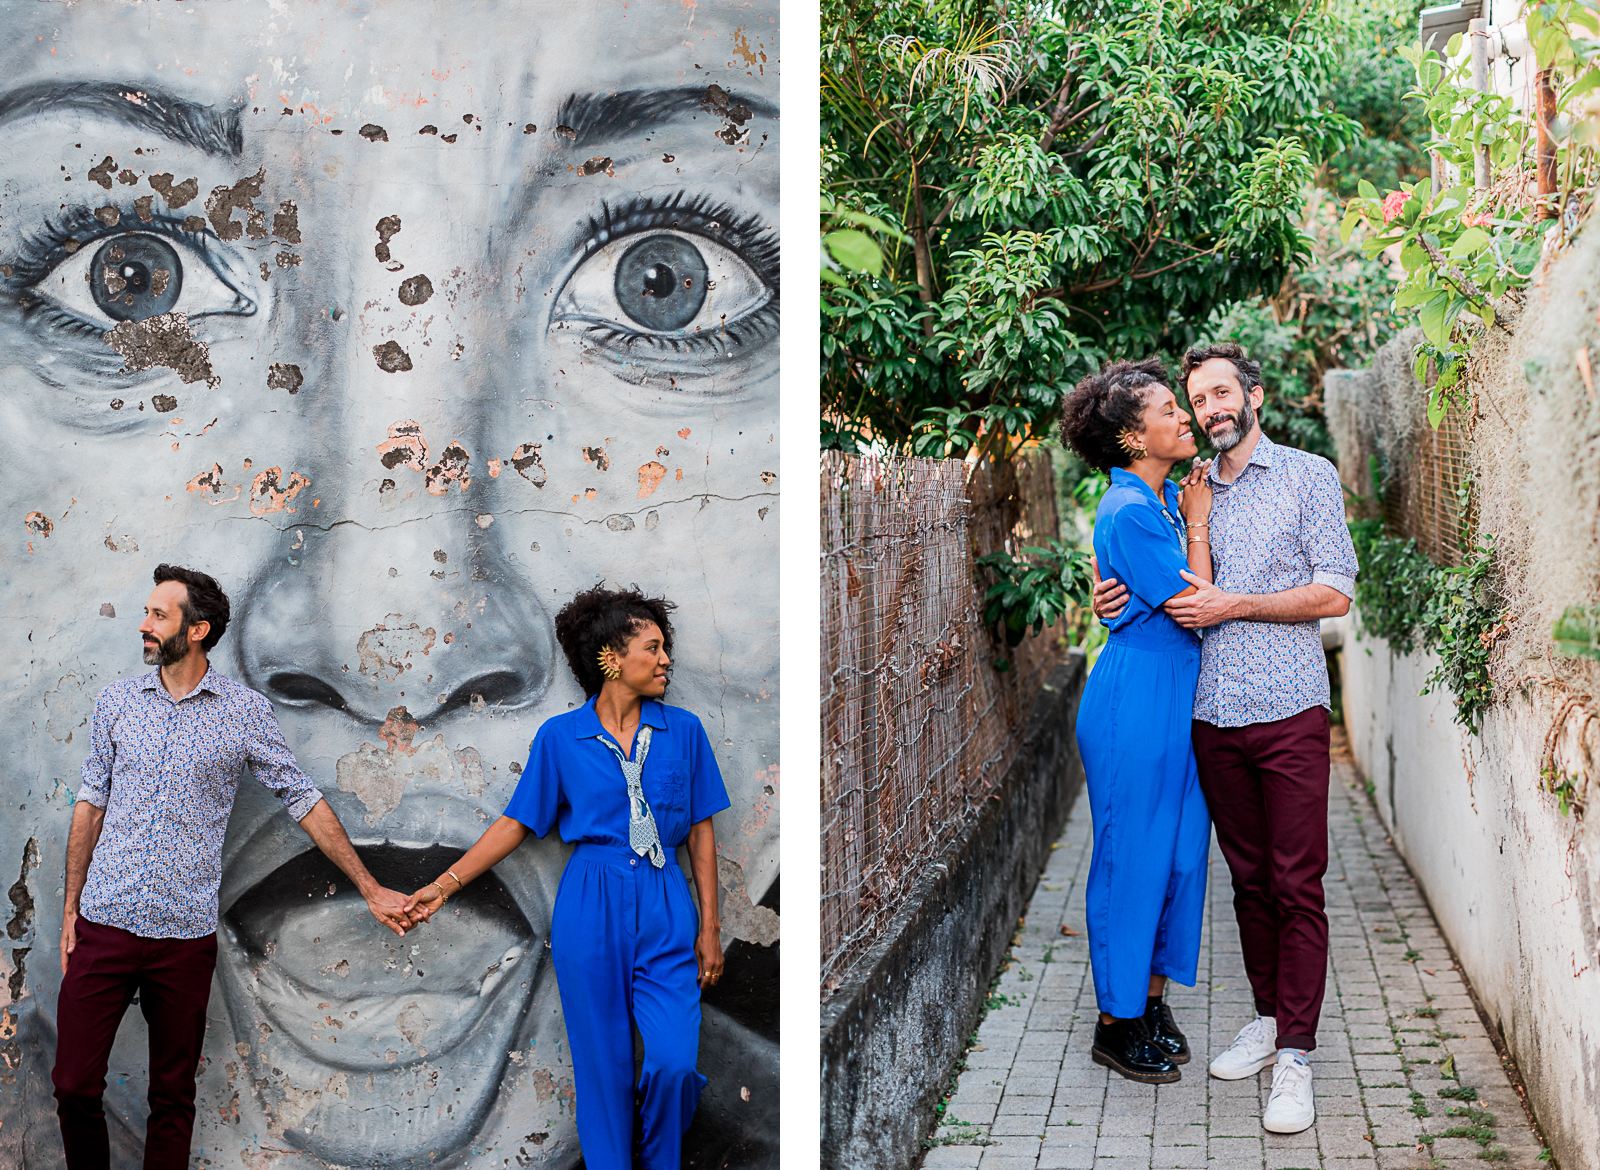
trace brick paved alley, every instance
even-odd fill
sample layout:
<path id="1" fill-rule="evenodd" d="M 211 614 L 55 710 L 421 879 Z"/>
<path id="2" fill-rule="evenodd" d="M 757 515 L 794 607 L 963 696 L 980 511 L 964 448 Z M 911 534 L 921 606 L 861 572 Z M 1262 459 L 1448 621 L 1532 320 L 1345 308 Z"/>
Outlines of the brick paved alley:
<path id="1" fill-rule="evenodd" d="M 1454 1167 L 1543 1167 L 1540 1144 L 1422 898 L 1371 809 L 1351 761 L 1336 756 L 1331 803 L 1331 854 L 1326 890 L 1333 945 L 1328 990 L 1314 1063 L 1318 1120 L 1311 1130 L 1292 1136 L 1266 1135 L 1258 1121 L 1272 1078 L 1270 1068 L 1253 1081 L 1221 1082 L 1206 1075 L 1206 1063 L 1251 1016 L 1251 997 L 1244 977 L 1226 867 L 1213 842 L 1208 915 L 1196 989 L 1173 986 L 1168 999 L 1195 1052 L 1178 1083 L 1156 1087 L 1134 1084 L 1090 1062 L 1096 1009 L 1083 928 L 1083 884 L 1088 871 L 1090 827 L 1087 798 L 1081 796 L 1034 894 L 1026 918 L 922 1164 L 926 1170 L 1072 1170 L 1089 1167 L 1256 1170 Z"/>

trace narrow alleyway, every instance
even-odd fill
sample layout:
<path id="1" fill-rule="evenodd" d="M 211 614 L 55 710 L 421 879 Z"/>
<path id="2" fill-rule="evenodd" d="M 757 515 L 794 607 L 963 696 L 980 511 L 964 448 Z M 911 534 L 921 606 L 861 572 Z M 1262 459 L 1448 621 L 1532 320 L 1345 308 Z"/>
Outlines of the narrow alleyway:
<path id="1" fill-rule="evenodd" d="M 1088 871 L 1090 827 L 1087 799 L 1080 798 L 1032 899 L 1028 912 L 924 1160 L 925 1170 L 1067 1170 L 1105 1168 L 1265 1170 L 1506 1166 L 1539 1169 L 1541 1148 L 1427 907 L 1369 805 L 1351 760 L 1336 756 L 1331 799 L 1331 855 L 1326 891 L 1333 945 L 1329 985 L 1314 1065 L 1318 1120 L 1311 1130 L 1292 1136 L 1268 1135 L 1258 1121 L 1272 1077 L 1269 1069 L 1255 1081 L 1221 1082 L 1206 1075 L 1206 1063 L 1251 1015 L 1225 865 L 1213 842 L 1208 913 L 1197 988 L 1172 987 L 1169 1000 L 1196 1053 L 1177 1084 L 1155 1087 L 1131 1083 L 1090 1062 L 1089 1054 L 1096 1011 L 1083 926 L 1083 884 Z"/>

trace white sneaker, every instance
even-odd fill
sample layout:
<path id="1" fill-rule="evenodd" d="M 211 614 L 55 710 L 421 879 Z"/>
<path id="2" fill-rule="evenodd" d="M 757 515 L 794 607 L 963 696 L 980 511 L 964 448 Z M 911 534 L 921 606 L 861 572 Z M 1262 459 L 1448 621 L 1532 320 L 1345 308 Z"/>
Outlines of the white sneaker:
<path id="1" fill-rule="evenodd" d="M 1280 1134 L 1294 1134 L 1309 1128 L 1315 1120 L 1311 1066 L 1303 1058 L 1287 1051 L 1279 1054 L 1273 1073 L 1272 1089 L 1263 1116 L 1263 1126 L 1267 1131 Z"/>
<path id="2" fill-rule="evenodd" d="M 1237 1080 L 1252 1076 L 1273 1063 L 1277 1055 L 1275 1018 L 1258 1016 L 1241 1029 L 1229 1047 L 1210 1062 L 1209 1071 L 1212 1076 L 1224 1080 Z"/>

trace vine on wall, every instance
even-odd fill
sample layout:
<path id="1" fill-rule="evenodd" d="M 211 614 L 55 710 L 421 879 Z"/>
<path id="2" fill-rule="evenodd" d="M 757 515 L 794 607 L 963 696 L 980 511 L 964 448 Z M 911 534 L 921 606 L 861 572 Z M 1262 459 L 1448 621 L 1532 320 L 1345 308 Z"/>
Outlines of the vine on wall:
<path id="1" fill-rule="evenodd" d="M 1350 527 L 1361 569 L 1355 589 L 1363 632 L 1384 638 L 1400 654 L 1429 649 L 1440 660 L 1425 681 L 1423 695 L 1445 686 L 1452 695 L 1456 710 L 1455 721 L 1476 736 L 1480 730 L 1482 716 L 1494 695 L 1489 668 L 1493 647 L 1510 620 L 1495 588 L 1493 537 L 1480 538 L 1464 565 L 1439 567 L 1420 552 L 1414 540 L 1386 533 L 1378 519 L 1351 521 Z"/>

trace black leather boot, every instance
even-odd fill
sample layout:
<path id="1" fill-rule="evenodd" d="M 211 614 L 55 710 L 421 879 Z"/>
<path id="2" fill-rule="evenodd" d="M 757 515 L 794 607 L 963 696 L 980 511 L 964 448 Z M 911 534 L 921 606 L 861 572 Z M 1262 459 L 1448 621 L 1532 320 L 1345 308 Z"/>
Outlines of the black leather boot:
<path id="1" fill-rule="evenodd" d="M 1128 1079 L 1143 1083 L 1157 1084 L 1176 1082 L 1182 1074 L 1169 1057 L 1151 1041 L 1143 1017 L 1114 1019 L 1110 1024 L 1097 1021 L 1091 1056 L 1095 1063 L 1106 1066 Z"/>
<path id="2" fill-rule="evenodd" d="M 1177 1028 L 1171 1010 L 1164 999 L 1154 999 L 1149 1002 L 1143 1019 L 1151 1042 L 1165 1053 L 1174 1064 L 1181 1065 L 1190 1061 L 1190 1050 L 1184 1034 Z"/>

